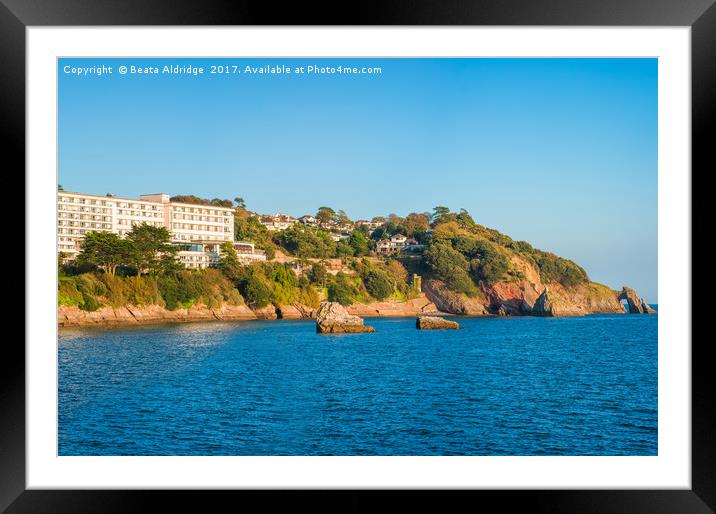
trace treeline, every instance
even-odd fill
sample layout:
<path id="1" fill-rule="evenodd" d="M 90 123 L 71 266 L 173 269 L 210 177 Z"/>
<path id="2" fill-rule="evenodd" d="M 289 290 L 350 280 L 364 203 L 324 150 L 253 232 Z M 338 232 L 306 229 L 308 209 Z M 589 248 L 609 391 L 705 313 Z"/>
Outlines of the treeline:
<path id="1" fill-rule="evenodd" d="M 262 308 L 270 305 L 279 306 L 297 303 L 316 308 L 323 298 L 346 305 L 358 302 L 366 303 L 389 298 L 404 299 L 414 296 L 419 292 L 409 283 L 407 270 L 402 264 L 394 260 L 372 263 L 367 260 L 351 260 L 348 273 L 330 274 L 323 263 L 314 262 L 299 276 L 289 264 L 267 262 L 241 265 L 231 243 L 223 243 L 220 263 L 216 268 L 189 270 L 170 267 L 165 269 L 141 267 L 144 271 L 137 274 L 117 272 L 105 265 L 88 270 L 76 263 L 59 267 L 58 304 L 64 306 L 75 306 L 91 312 L 105 305 L 113 307 L 157 305 L 172 310 L 200 304 L 213 308 L 223 304 L 240 305 L 244 303 L 253 308 Z M 119 269 L 132 269 L 121 264 Z"/>
<path id="2" fill-rule="evenodd" d="M 347 305 L 358 302 L 367 303 L 392 297 L 403 299 L 419 293 L 409 282 L 407 269 L 399 262 L 394 260 L 388 260 L 378 263 L 373 263 L 367 260 L 350 259 L 348 268 L 352 273 L 339 272 L 335 275 L 328 272 L 327 267 L 320 262 L 306 263 L 298 262 L 307 269 L 298 276 L 293 270 L 290 264 L 270 262 L 256 263 L 249 266 L 241 265 L 231 245 L 223 245 L 222 250 L 222 258 L 219 268 L 235 285 L 248 305 L 254 308 L 261 308 L 271 304 L 278 306 L 297 303 L 316 308 L 322 299 Z"/>
<path id="3" fill-rule="evenodd" d="M 170 198 L 170 202 L 176 202 L 196 205 L 213 206 L 217 207 L 234 208 L 234 202 L 239 201 L 244 202 L 239 197 L 233 201 L 228 199 L 222 199 L 218 198 L 208 199 L 201 198 L 193 195 L 177 195 Z"/>
<path id="4" fill-rule="evenodd" d="M 124 275 L 132 274 L 139 276 L 145 273 L 153 275 L 164 274 L 184 268 L 177 259 L 178 247 L 171 242 L 171 235 L 165 227 L 144 224 L 134 225 L 124 238 L 114 233 L 102 231 L 88 231 L 82 242 L 81 251 L 73 262 L 65 264 L 65 254 L 58 254 L 58 264 L 66 273 L 73 274 L 99 269 L 112 276 L 118 273 Z"/>
<path id="5" fill-rule="evenodd" d="M 541 280 L 545 283 L 559 283 L 567 287 L 589 282 L 589 278 L 584 270 L 575 263 L 551 253 L 536 249 L 526 242 L 512 240 L 509 236 L 475 223 L 469 213 L 463 209 L 457 214 L 444 207 L 436 207 L 432 216 L 431 226 L 432 230 L 424 251 L 423 265 L 424 273 L 434 276 L 444 281 L 451 290 L 473 296 L 479 293 L 481 284 L 489 285 L 502 280 L 520 280 L 524 278 L 521 270 L 512 265 L 511 256 L 517 254 L 532 264 L 538 270 Z"/>

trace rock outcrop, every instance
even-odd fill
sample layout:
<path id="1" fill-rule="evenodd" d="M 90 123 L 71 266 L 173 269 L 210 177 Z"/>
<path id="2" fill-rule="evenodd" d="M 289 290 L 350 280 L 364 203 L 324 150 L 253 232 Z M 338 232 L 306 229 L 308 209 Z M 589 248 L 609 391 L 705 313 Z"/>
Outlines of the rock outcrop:
<path id="1" fill-rule="evenodd" d="M 460 325 L 456 322 L 437 316 L 418 316 L 416 319 L 416 328 L 422 330 L 434 330 L 455 329 L 459 329 Z"/>
<path id="2" fill-rule="evenodd" d="M 276 308 L 272 305 L 268 305 L 261 308 L 252 309 L 257 319 L 266 320 L 274 320 L 279 318 Z"/>
<path id="3" fill-rule="evenodd" d="M 352 333 L 375 332 L 375 328 L 364 325 L 364 320 L 358 316 L 349 314 L 345 307 L 336 302 L 322 302 L 318 309 L 316 316 L 316 329 L 318 333 L 327 334 L 341 334 Z"/>
<path id="4" fill-rule="evenodd" d="M 649 305 L 644 299 L 639 297 L 636 291 L 628 287 L 624 286 L 618 297 L 618 300 L 624 300 L 627 302 L 629 314 L 654 314 L 656 311 L 652 308 Z"/>
<path id="5" fill-rule="evenodd" d="M 643 310 L 644 313 L 649 314 L 655 314 L 656 312 L 642 297 L 641 302 L 641 306 Z"/>
<path id="6" fill-rule="evenodd" d="M 535 316 L 540 316 L 547 317 L 554 316 L 553 308 L 552 303 L 549 297 L 549 293 L 546 287 L 537 299 L 533 307 L 532 312 Z"/>
<path id="7" fill-rule="evenodd" d="M 229 321 L 257 320 L 257 315 L 245 305 L 233 305 L 225 304 L 220 307 L 211 309 L 203 305 L 195 305 L 187 309 L 182 309 L 169 310 L 157 305 L 139 306 L 129 305 L 125 307 L 113 308 L 109 306 L 104 306 L 95 311 L 90 312 L 82 310 L 77 307 L 58 306 L 58 326 L 63 327 L 100 325 L 133 325 L 175 322 L 208 321 L 216 320 Z"/>

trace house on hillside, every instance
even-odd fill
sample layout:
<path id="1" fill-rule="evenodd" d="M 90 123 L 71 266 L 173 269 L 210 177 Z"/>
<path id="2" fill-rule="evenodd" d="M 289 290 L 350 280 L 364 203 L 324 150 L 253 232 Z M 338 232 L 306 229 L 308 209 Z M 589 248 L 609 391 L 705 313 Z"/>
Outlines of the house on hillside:
<path id="1" fill-rule="evenodd" d="M 266 253 L 262 250 L 256 249 L 254 243 L 243 241 L 232 243 L 238 259 L 241 264 L 250 264 L 255 262 L 266 261 Z"/>
<path id="2" fill-rule="evenodd" d="M 298 218 L 299 222 L 300 222 L 306 225 L 313 226 L 318 226 L 320 225 L 320 221 L 315 217 L 311 215 L 305 215 Z"/>
<path id="3" fill-rule="evenodd" d="M 395 234 L 389 239 L 382 239 L 378 241 L 376 245 L 376 249 L 377 253 L 385 255 L 391 255 L 400 252 L 405 245 L 407 240 L 407 237 L 401 234 Z"/>
<path id="4" fill-rule="evenodd" d="M 423 247 L 414 238 L 408 238 L 402 234 L 395 234 L 389 239 L 382 239 L 377 243 L 376 248 L 377 253 L 385 255 L 391 255 L 405 251 L 416 252 L 421 251 Z"/>
<path id="5" fill-rule="evenodd" d="M 285 230 L 296 224 L 299 220 L 289 215 L 280 213 L 277 213 L 273 215 L 263 215 L 259 216 L 259 221 L 270 231 L 278 231 Z"/>
<path id="6" fill-rule="evenodd" d="M 375 222 L 367 220 L 362 219 L 360 220 L 355 221 L 355 225 L 356 227 L 365 226 L 371 231 L 372 231 L 384 224 L 381 222 Z"/>

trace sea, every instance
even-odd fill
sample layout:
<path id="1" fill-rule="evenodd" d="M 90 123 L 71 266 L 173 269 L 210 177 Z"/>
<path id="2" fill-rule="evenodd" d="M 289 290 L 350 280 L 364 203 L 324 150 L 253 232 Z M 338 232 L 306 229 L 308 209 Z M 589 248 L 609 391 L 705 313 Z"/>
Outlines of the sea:
<path id="1" fill-rule="evenodd" d="M 658 455 L 657 315 L 616 314 L 557 318 L 517 317 L 454 318 L 463 326 L 460 330 L 416 331 L 415 318 L 365 318 L 376 333 L 337 335 L 317 335 L 313 320 L 190 323 L 132 328 L 96 328 L 60 329 L 58 344 L 58 451 L 61 456 L 152 455 L 250 456 L 365 455 L 371 456 L 446 455 L 491 456 Z"/>

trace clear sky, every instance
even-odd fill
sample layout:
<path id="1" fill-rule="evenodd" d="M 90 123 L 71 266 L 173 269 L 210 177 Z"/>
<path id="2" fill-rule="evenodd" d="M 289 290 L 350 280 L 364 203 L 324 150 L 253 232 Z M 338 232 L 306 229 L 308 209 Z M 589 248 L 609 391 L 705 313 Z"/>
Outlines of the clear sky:
<path id="1" fill-rule="evenodd" d="M 629 284 L 654 304 L 657 300 L 657 59 L 227 59 L 60 59 L 58 64 L 59 182 L 66 190 L 133 197 L 156 192 L 226 198 L 243 197 L 249 209 L 264 213 L 282 212 L 299 216 L 325 205 L 346 211 L 352 219 L 430 211 L 436 205 L 467 209 L 479 223 L 576 261 L 586 269 L 590 278 L 616 288 Z M 309 66 L 380 67 L 381 74 L 308 74 Z M 245 73 L 245 66 L 304 66 L 304 73 L 264 75 Z M 163 74 L 163 65 L 204 67 L 204 74 Z M 119 74 L 119 66 L 159 66 L 159 74 Z M 78 75 L 71 68 L 111 67 L 113 73 Z M 236 65 L 240 73 L 209 74 L 211 65 Z"/>

